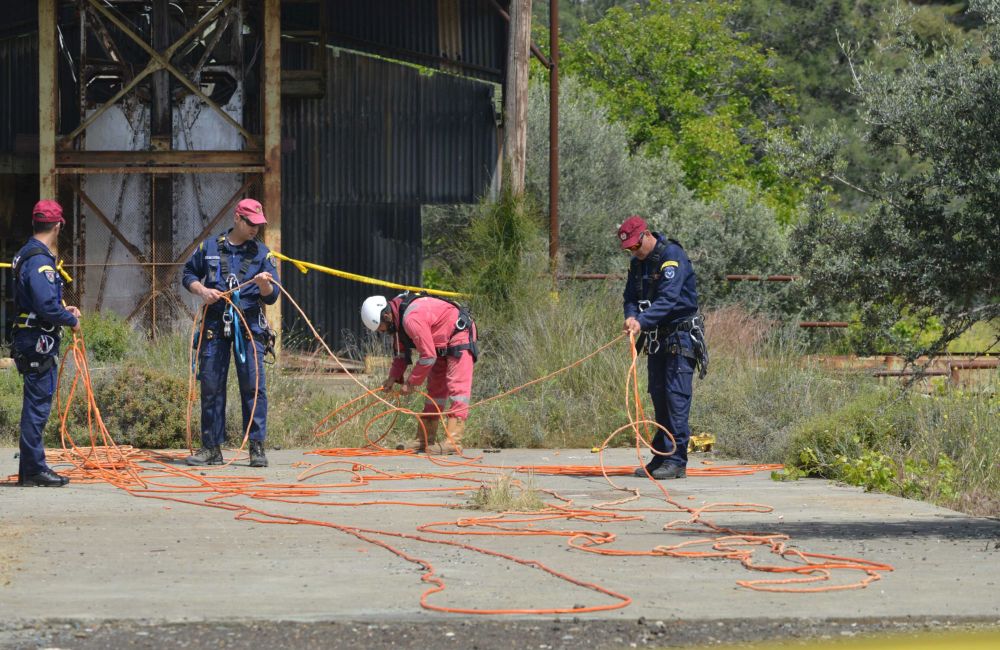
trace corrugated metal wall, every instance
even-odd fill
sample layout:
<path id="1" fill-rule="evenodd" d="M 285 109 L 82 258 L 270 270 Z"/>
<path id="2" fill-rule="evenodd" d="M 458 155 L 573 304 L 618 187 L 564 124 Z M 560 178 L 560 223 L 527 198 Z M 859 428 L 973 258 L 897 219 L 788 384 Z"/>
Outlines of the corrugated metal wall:
<path id="1" fill-rule="evenodd" d="M 2 5 L 3 12 L 0 18 L 0 38 L 37 31 L 38 7 L 37 0 L 3 0 Z"/>
<path id="2" fill-rule="evenodd" d="M 352 272 L 405 284 L 419 284 L 422 257 L 420 207 L 416 205 L 320 205 L 285 194 L 282 202 L 283 218 L 282 248 L 287 255 L 328 265 Z M 283 285 L 297 301 L 328 344 L 335 349 L 342 349 L 351 337 L 365 334 L 359 315 L 360 305 L 367 296 L 376 294 L 395 295 L 393 291 L 312 271 L 305 276 L 288 263 L 283 268 Z M 311 346 L 312 338 L 295 309 L 286 302 L 282 309 L 286 345 L 292 347 Z"/>
<path id="3" fill-rule="evenodd" d="M 448 65 L 447 60 L 468 65 L 461 73 L 497 82 L 501 82 L 506 63 L 506 23 L 489 0 L 371 0 L 357 3 L 327 0 L 327 20 L 329 39 L 332 44 L 371 52 L 436 68 Z M 509 8 L 509 0 L 498 0 L 498 4 Z"/>
<path id="4" fill-rule="evenodd" d="M 284 149 L 282 168 L 283 252 L 289 256 L 403 284 L 419 284 L 422 258 L 420 212 L 421 204 L 474 202 L 487 192 L 494 173 L 497 149 L 492 85 L 442 74 L 425 75 L 413 68 L 349 53 L 329 52 L 327 91 L 322 99 L 285 98 L 282 109 Z M 286 264 L 284 283 L 332 346 L 343 347 L 346 333 L 364 334 L 357 312 L 364 297 L 383 290 L 314 273 L 305 276 Z M 296 327 L 295 311 L 286 305 L 283 313 L 289 327 Z"/>
<path id="5" fill-rule="evenodd" d="M 33 147 L 37 153 L 38 115 L 38 42 L 37 33 L 0 40 L 0 121 L 0 152 L 10 153 L 15 151 L 15 136 L 19 134 L 33 139 Z M 19 143 L 18 149 L 24 149 L 24 143 Z"/>

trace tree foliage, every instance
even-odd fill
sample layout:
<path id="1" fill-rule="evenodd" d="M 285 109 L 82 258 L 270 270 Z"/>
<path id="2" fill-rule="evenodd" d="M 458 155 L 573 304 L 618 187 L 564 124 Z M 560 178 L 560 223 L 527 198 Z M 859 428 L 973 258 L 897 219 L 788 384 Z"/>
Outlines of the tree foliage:
<path id="1" fill-rule="evenodd" d="M 751 192 L 739 186 L 724 186 L 713 200 L 699 199 L 684 183 L 684 175 L 667 150 L 654 157 L 630 151 L 628 135 L 623 124 L 613 122 L 594 92 L 569 75 L 561 83 L 560 116 L 560 193 L 559 197 L 561 269 L 588 272 L 622 272 L 627 263 L 614 236 L 616 227 L 630 214 L 642 214 L 653 228 L 681 241 L 695 264 L 702 303 L 717 305 L 737 298 L 769 310 L 778 306 L 779 290 L 725 282 L 726 273 L 771 273 L 785 269 L 785 237 L 773 212 Z M 534 83 L 529 92 L 529 139 L 526 187 L 539 204 L 548 193 L 548 91 L 541 83 Z"/>
<path id="2" fill-rule="evenodd" d="M 767 140 L 785 135 L 784 125 L 791 98 L 787 90 L 777 85 L 774 65 L 768 54 L 753 46 L 744 34 L 733 32 L 727 25 L 735 5 L 722 0 L 688 3 L 653 0 L 628 7 L 611 7 L 599 22 L 583 27 L 579 39 L 566 45 L 562 69 L 575 75 L 596 92 L 612 119 L 625 125 L 633 148 L 655 155 L 667 149 L 684 171 L 686 184 L 704 198 L 713 196 L 723 187 L 736 182 L 747 187 L 761 187 L 776 204 L 794 205 L 796 194 L 778 173 L 765 152 Z"/>
<path id="3" fill-rule="evenodd" d="M 796 249 L 811 275 L 811 286 L 818 295 L 852 297 L 858 305 L 871 342 L 902 320 L 922 326 L 938 323 L 941 329 L 931 348 L 941 348 L 978 321 L 1000 318 L 1000 214 L 1000 66 L 1000 33 L 997 1 L 975 3 L 989 22 L 980 45 L 970 41 L 929 52 L 910 22 L 902 25 L 892 45 L 905 64 L 893 71 L 870 65 L 860 67 L 856 86 L 867 140 L 874 153 L 907 160 L 907 173 L 890 172 L 874 180 L 870 191 L 876 199 L 872 209 L 857 218 L 838 218 L 822 212 L 802 224 L 796 235 Z"/>

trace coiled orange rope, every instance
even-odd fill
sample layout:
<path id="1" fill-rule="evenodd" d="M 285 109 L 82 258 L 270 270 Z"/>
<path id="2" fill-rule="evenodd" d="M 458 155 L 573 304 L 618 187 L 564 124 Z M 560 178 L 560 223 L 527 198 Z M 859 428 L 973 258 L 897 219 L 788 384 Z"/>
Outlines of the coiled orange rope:
<path id="1" fill-rule="evenodd" d="M 635 507 L 641 492 L 616 485 L 611 477 L 631 474 L 632 467 L 609 467 L 604 464 L 603 449 L 626 430 L 632 434 L 639 464 L 643 449 L 651 449 L 650 432 L 660 426 L 644 416 L 639 395 L 634 344 L 625 389 L 630 422 L 610 434 L 602 444 L 598 467 L 557 465 L 505 467 L 485 464 L 478 458 L 426 458 L 440 468 L 433 472 L 390 472 L 368 464 L 339 458 L 406 454 L 379 445 L 401 416 L 419 416 L 348 373 L 363 392 L 325 417 L 314 427 L 316 436 L 330 436 L 352 418 L 367 417 L 365 449 L 320 449 L 311 453 L 332 458 L 306 467 L 294 483 L 269 483 L 260 478 L 208 475 L 176 465 L 184 453 L 147 452 L 116 444 L 106 427 L 94 398 L 84 341 L 75 333 L 59 375 L 60 384 L 69 381 L 66 405 L 57 404 L 63 449 L 49 454 L 52 461 L 73 466 L 67 473 L 77 482 L 106 482 L 135 496 L 232 511 L 237 520 L 269 524 L 319 526 L 329 528 L 372 544 L 423 568 L 422 580 L 430 585 L 420 597 L 420 605 L 428 610 L 464 614 L 552 614 L 608 611 L 628 606 L 631 597 L 551 568 L 539 562 L 456 540 L 472 536 L 524 536 L 563 539 L 572 550 L 603 555 L 700 558 L 737 562 L 750 571 L 778 574 L 773 578 L 737 581 L 738 585 L 754 590 L 808 592 L 863 588 L 893 568 L 889 565 L 856 558 L 810 553 L 790 546 L 788 535 L 734 530 L 714 524 L 705 515 L 718 512 L 770 513 L 770 506 L 745 503 L 713 503 L 694 508 L 675 501 L 661 482 L 651 481 L 659 493 L 658 507 Z M 488 484 L 501 471 L 512 471 L 537 475 L 603 476 L 624 497 L 588 508 L 575 507 L 572 500 L 545 489 L 552 499 L 541 512 L 500 514 L 434 522 L 419 526 L 416 533 L 360 527 L 284 514 L 262 505 L 269 502 L 334 507 L 386 506 L 452 508 L 462 504 L 405 501 L 397 497 L 406 493 L 464 496 Z M 427 559 L 406 552 L 386 541 L 391 539 L 452 547 L 532 568 L 599 596 L 597 604 L 527 608 L 451 607 L 435 603 L 433 597 L 446 589 L 446 583 Z M 619 536 L 607 530 L 579 529 L 640 520 L 652 512 L 683 515 L 663 526 L 666 531 L 702 535 L 696 539 L 644 549 L 611 548 Z M 86 403 L 88 444 L 75 442 L 67 424 L 71 405 L 78 396 Z M 576 362 L 536 380 L 473 404 L 474 408 L 566 372 L 623 340 L 623 334 Z M 690 477 L 740 475 L 777 468 L 775 465 L 691 468 Z M 375 487 L 415 479 L 431 479 L 452 484 L 440 487 Z M 280 284 L 276 284 L 332 358 L 340 362 L 318 335 L 307 317 Z M 782 565 L 755 559 L 759 550 L 770 552 Z M 833 581 L 844 572 L 863 574 L 854 582 Z M 381 421 L 387 423 L 385 431 L 369 437 L 368 430 Z M 543 522 L 571 524 L 569 530 L 540 526 Z M 336 476 L 336 482 L 316 483 L 316 478 Z M 194 402 L 194 378 L 189 383 L 189 399 Z M 345 500 L 344 495 L 363 495 L 360 500 Z M 67 380 L 66 367 L 74 368 Z"/>

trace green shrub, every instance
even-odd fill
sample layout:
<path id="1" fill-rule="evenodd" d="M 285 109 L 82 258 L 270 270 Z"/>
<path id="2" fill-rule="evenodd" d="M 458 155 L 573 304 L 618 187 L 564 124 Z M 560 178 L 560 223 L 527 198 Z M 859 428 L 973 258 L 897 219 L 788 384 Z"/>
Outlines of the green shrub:
<path id="1" fill-rule="evenodd" d="M 996 470 L 996 460 L 1000 455 L 1000 405 L 997 400 L 995 383 L 978 392 L 967 392 L 945 387 L 930 395 L 882 390 L 863 394 L 842 408 L 810 419 L 801 426 L 793 437 L 786 460 L 786 471 L 775 478 L 823 477 L 874 490 L 927 500 L 976 514 L 993 515 L 1000 513 L 1000 474 Z"/>
<path id="2" fill-rule="evenodd" d="M 109 432 L 116 443 L 145 449 L 182 448 L 186 443 L 186 410 L 187 383 L 185 378 L 131 361 L 123 365 L 93 376 L 95 400 Z M 78 393 L 74 398 L 74 403 L 68 423 L 70 435 L 78 446 L 89 445 L 86 405 L 83 395 Z M 50 427 L 57 427 L 59 417 L 54 413 L 50 420 Z"/>
<path id="3" fill-rule="evenodd" d="M 19 438 L 19 428 L 22 400 L 22 393 L 23 381 L 14 367 L 0 369 L 0 444 L 7 446 L 16 446 Z"/>
<path id="4" fill-rule="evenodd" d="M 84 340 L 92 360 L 98 363 L 107 363 L 120 361 L 124 359 L 129 349 L 131 340 L 136 335 L 129 324 L 114 312 L 94 312 L 85 314 L 81 320 Z"/>

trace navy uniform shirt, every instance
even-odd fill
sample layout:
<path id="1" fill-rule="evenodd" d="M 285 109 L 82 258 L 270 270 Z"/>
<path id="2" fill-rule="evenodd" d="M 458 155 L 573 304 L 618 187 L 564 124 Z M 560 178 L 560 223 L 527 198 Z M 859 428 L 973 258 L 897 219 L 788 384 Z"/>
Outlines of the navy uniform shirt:
<path id="1" fill-rule="evenodd" d="M 184 287 L 189 290 L 192 283 L 198 281 L 208 288 L 226 292 L 229 288 L 223 273 L 223 260 L 225 256 L 228 273 L 237 275 L 240 285 L 262 272 L 268 272 L 278 281 L 278 273 L 269 250 L 261 241 L 250 240 L 239 246 L 233 246 L 225 236 L 220 246 L 217 237 L 202 243 L 185 264 L 182 281 Z M 269 296 L 262 296 L 259 289 L 254 282 L 240 288 L 240 308 L 247 316 L 254 316 L 259 313 L 261 303 L 269 305 L 276 303 L 280 293 L 276 287 Z M 220 317 L 228 303 L 221 300 L 209 307 L 208 316 L 212 318 Z M 245 274 L 241 273 L 244 259 L 249 257 L 251 260 Z M 248 318 L 252 329 L 257 332 L 256 318 Z"/>
<path id="2" fill-rule="evenodd" d="M 695 273 L 688 257 L 680 244 L 657 233 L 652 233 L 659 243 L 665 246 L 657 259 L 656 247 L 646 259 L 641 261 L 634 256 L 631 260 L 628 277 L 623 294 L 624 315 L 626 319 L 632 317 L 637 319 L 642 330 L 650 330 L 682 321 L 694 315 L 698 309 L 698 299 Z M 648 299 L 649 305 L 640 312 L 639 303 Z"/>
<path id="3" fill-rule="evenodd" d="M 12 263 L 15 268 L 20 263 L 15 279 L 15 306 L 18 311 L 18 322 L 23 322 L 22 314 L 35 313 L 35 325 L 55 326 L 55 330 L 47 333 L 58 339 L 60 326 L 76 327 L 78 320 L 63 305 L 62 296 L 63 280 L 56 268 L 56 258 L 45 244 L 33 237 L 19 250 Z M 36 343 L 40 330 L 35 328 L 14 327 L 14 342 L 20 352 L 28 353 L 33 349 L 41 355 L 58 354 L 58 345 L 48 346 L 49 350 L 39 350 Z M 24 256 L 37 248 L 41 252 L 28 257 Z"/>

